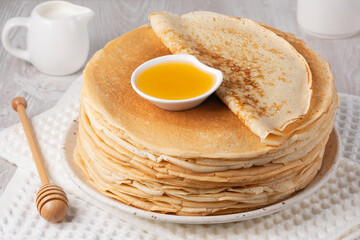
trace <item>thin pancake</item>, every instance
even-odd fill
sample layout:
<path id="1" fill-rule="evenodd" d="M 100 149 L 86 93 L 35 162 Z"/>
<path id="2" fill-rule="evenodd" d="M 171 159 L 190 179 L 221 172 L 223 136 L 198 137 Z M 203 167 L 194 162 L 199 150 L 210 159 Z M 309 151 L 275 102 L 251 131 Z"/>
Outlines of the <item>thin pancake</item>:
<path id="1" fill-rule="evenodd" d="M 305 59 L 284 39 L 253 21 L 245 18 L 237 18 L 210 12 L 192 12 L 181 16 L 167 12 L 151 13 L 149 20 L 155 33 L 174 54 L 190 54 L 195 56 L 202 62 L 222 71 L 224 75 L 224 81 L 216 92 L 220 98 L 244 123 L 250 129 L 263 140 L 271 133 L 276 130 L 281 131 L 289 124 L 296 121 L 309 110 L 311 95 L 312 78 L 310 69 Z"/>
<path id="2" fill-rule="evenodd" d="M 170 156 L 180 156 L 186 158 L 206 157 L 211 158 L 240 158 L 260 156 L 273 149 L 260 142 L 258 137 L 247 128 L 216 96 L 212 96 L 197 108 L 188 111 L 178 112 L 171 112 L 160 109 L 143 99 L 134 92 L 129 81 L 132 71 L 140 64 L 152 58 L 170 53 L 149 27 L 143 26 L 111 42 L 91 59 L 86 68 L 84 74 L 85 79 L 83 89 L 89 103 L 95 110 L 101 113 L 106 121 L 120 130 L 126 129 L 127 137 L 149 149 Z M 298 51 L 305 55 L 313 73 L 313 94 L 310 111 L 301 121 L 306 122 L 321 117 L 331 104 L 328 100 L 336 96 L 333 90 L 333 79 L 328 64 L 303 43 L 296 40 L 293 40 Z"/>

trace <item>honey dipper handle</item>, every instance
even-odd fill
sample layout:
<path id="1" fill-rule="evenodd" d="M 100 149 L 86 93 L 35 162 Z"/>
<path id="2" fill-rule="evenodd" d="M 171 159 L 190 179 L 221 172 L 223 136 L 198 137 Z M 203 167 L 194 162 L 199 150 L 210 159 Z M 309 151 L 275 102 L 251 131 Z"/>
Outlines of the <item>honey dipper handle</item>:
<path id="1" fill-rule="evenodd" d="M 25 109 L 27 105 L 26 100 L 23 98 L 17 97 L 19 98 L 15 98 L 12 102 L 12 107 L 18 112 L 21 122 L 23 126 L 26 137 L 36 165 L 41 181 L 43 185 L 48 184 L 49 184 L 49 180 L 45 169 L 43 163 L 43 158 L 40 152 L 37 140 L 36 140 L 34 132 L 31 124 L 26 113 Z"/>

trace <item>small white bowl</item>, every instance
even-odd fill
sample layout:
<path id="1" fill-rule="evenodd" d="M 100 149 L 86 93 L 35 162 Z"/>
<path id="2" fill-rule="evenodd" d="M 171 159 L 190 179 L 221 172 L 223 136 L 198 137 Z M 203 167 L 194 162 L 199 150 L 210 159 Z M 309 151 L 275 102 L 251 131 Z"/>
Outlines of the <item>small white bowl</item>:
<path id="1" fill-rule="evenodd" d="M 185 110 L 196 107 L 200 104 L 207 98 L 219 87 L 223 80 L 223 76 L 222 72 L 216 69 L 209 67 L 202 63 L 195 57 L 191 55 L 179 54 L 173 55 L 168 55 L 152 59 L 140 65 L 133 73 L 131 77 L 131 84 L 134 90 L 142 97 L 148 100 L 158 107 L 166 110 L 175 111 Z M 147 94 L 138 89 L 135 81 L 138 75 L 145 70 L 155 65 L 167 62 L 181 62 L 190 63 L 199 69 L 214 76 L 215 80 L 212 88 L 203 94 L 196 97 L 187 99 L 179 100 L 167 100 L 154 97 Z"/>

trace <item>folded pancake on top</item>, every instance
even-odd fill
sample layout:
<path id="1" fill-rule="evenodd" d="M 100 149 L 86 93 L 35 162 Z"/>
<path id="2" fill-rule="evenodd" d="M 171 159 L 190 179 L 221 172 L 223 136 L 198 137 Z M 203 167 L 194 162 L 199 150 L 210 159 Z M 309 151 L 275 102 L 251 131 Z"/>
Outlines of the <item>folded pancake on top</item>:
<path id="1" fill-rule="evenodd" d="M 244 123 L 249 129 L 263 140 L 270 134 L 280 132 L 290 124 L 298 120 L 309 111 L 312 92 L 312 76 L 309 66 L 304 58 L 291 44 L 268 29 L 249 19 L 232 17 L 210 12 L 194 12 L 180 16 L 172 13 L 163 12 L 150 15 L 149 20 L 155 33 L 169 49 L 173 54 L 190 54 L 195 56 L 202 62 L 223 72 L 224 80 L 216 93 L 220 98 Z M 267 144 L 272 145 L 270 140 Z M 278 145 L 277 141 L 274 145 Z"/>

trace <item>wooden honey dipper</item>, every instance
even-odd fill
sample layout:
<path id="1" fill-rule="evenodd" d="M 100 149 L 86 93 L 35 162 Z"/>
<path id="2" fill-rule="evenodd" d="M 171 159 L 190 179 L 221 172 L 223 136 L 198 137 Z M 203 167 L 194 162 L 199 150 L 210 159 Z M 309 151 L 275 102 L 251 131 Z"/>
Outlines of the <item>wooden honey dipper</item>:
<path id="1" fill-rule="evenodd" d="M 23 126 L 27 139 L 30 148 L 41 180 L 42 186 L 38 192 L 36 199 L 36 203 L 38 211 L 43 218 L 50 222 L 56 223 L 60 222 L 64 219 L 67 214 L 68 210 L 68 200 L 66 195 L 62 188 L 54 184 L 50 183 L 45 169 L 43 163 L 43 158 L 40 152 L 38 143 L 37 143 L 32 127 L 25 110 L 27 106 L 27 102 L 24 98 L 20 97 L 15 97 L 12 102 L 12 108 L 17 111 L 20 117 L 21 122 Z"/>

